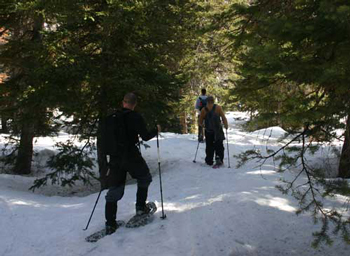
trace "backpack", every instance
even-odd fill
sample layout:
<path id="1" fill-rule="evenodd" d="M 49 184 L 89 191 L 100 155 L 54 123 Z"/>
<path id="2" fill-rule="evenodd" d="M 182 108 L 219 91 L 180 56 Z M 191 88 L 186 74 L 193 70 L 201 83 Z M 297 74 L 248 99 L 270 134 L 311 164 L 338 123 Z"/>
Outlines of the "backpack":
<path id="1" fill-rule="evenodd" d="M 205 109 L 207 113 L 205 119 L 205 127 L 206 131 L 210 133 L 214 133 L 214 141 L 226 140 L 225 139 L 225 138 L 223 130 L 221 123 L 220 116 L 215 112 L 216 106 L 216 104 L 214 104 L 212 109 L 209 112 L 209 110 L 206 106 Z"/>
<path id="2" fill-rule="evenodd" d="M 107 155 L 118 156 L 123 157 L 127 151 L 128 142 L 125 121 L 125 117 L 130 111 L 126 111 L 124 112 L 120 110 L 116 112 L 103 118 L 101 122 L 101 142 L 103 154 Z"/>
<path id="3" fill-rule="evenodd" d="M 205 106 L 206 108 L 207 103 L 207 99 L 205 97 L 204 99 L 200 97 L 199 98 L 199 108 L 200 112 Z"/>

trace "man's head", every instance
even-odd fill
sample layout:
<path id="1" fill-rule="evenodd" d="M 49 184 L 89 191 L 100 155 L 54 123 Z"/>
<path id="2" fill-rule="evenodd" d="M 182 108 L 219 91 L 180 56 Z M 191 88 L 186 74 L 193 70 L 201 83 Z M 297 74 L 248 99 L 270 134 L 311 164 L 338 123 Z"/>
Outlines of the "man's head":
<path id="1" fill-rule="evenodd" d="M 135 94 L 133 93 L 128 93 L 124 96 L 123 103 L 123 107 L 126 108 L 133 110 L 134 110 L 135 107 L 137 103 L 137 98 Z"/>
<path id="2" fill-rule="evenodd" d="M 206 95 L 206 89 L 204 88 L 202 89 L 201 90 L 202 95 Z"/>
<path id="3" fill-rule="evenodd" d="M 208 96 L 207 99 L 207 104 L 209 105 L 214 104 L 214 97 L 212 96 Z"/>

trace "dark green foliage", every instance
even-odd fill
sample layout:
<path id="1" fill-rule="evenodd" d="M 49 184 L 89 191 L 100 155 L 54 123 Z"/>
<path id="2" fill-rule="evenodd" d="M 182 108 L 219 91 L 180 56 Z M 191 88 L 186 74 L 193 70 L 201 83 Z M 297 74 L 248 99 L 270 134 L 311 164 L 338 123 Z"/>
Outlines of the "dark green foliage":
<path id="1" fill-rule="evenodd" d="M 344 57 L 344 52 L 350 49 L 350 39 L 345 37 L 349 10 L 347 1 L 299 1 L 295 2 L 255 1 L 250 7 L 236 6 L 231 10 L 236 16 L 237 25 L 241 29 L 229 35 L 235 39 L 235 51 L 240 50 L 237 59 L 241 64 L 238 71 L 241 78 L 238 80 L 236 88 L 233 92 L 244 105 L 244 109 L 259 112 L 259 117 L 255 120 L 257 123 L 276 124 L 280 125 L 287 130 L 295 130 L 301 128 L 307 123 L 315 126 L 313 134 L 323 139 L 330 139 L 329 132 L 345 125 L 338 121 L 347 116 L 349 108 L 349 100 L 345 95 L 348 91 L 349 78 L 345 75 L 349 66 Z"/>
<path id="2" fill-rule="evenodd" d="M 36 136 L 45 136 L 50 135 L 56 131 L 58 127 L 54 124 L 52 112 L 52 108 L 56 106 L 56 101 L 54 99 L 54 90 L 51 90 L 52 64 L 50 61 L 49 54 L 44 34 L 45 28 L 44 26 L 45 20 L 50 19 L 50 15 L 43 8 L 43 1 L 18 1 L 1 1 L 0 6 L 0 35 L 4 41 L 0 46 L 0 61 L 1 65 L 8 76 L 0 86 L 0 115 L 9 121 L 9 132 L 13 135 L 18 135 L 20 138 L 15 164 L 12 171 L 18 174 L 29 174 L 31 170 L 31 166 L 33 150 L 33 138 Z"/>
<path id="3" fill-rule="evenodd" d="M 154 119 L 155 116 L 163 117 L 172 112 L 169 103 L 178 101 L 178 89 L 182 83 L 175 75 L 166 68 L 166 62 L 172 61 L 170 56 L 166 61 L 163 54 L 171 49 L 173 43 L 171 42 L 176 33 L 175 26 L 177 24 L 172 9 L 172 5 L 163 1 L 142 2 L 109 1 L 99 4 L 88 1 L 84 3 L 75 2 L 73 7 L 74 13 L 68 12 L 60 27 L 52 36 L 56 49 L 69 53 L 69 58 L 63 54 L 59 63 L 61 70 L 69 69 L 71 78 L 65 82 L 68 93 L 62 96 L 76 97 L 77 101 L 65 103 L 62 107 L 65 112 L 70 112 L 83 120 L 90 119 L 105 115 L 111 110 L 120 107 L 122 98 L 126 92 L 134 91 L 139 95 L 139 108 L 145 115 L 147 120 Z M 162 17 L 166 20 L 161 27 L 156 27 Z M 91 6 L 87 11 L 85 6 Z"/>
<path id="4" fill-rule="evenodd" d="M 85 184 L 91 184 L 91 178 L 96 178 L 94 172 L 91 170 L 94 166 L 94 160 L 91 156 L 91 150 L 87 150 L 85 147 L 81 148 L 75 146 L 73 142 L 69 141 L 66 143 L 57 143 L 56 146 L 59 152 L 48 160 L 48 167 L 54 171 L 46 175 L 42 178 L 35 180 L 33 186 L 29 188 L 34 191 L 36 189 L 46 185 L 48 183 L 60 185 L 64 187 L 67 186 L 74 186 L 77 181 L 81 181 Z"/>
<path id="5" fill-rule="evenodd" d="M 163 126 L 163 130 L 179 131 L 179 124 L 175 107 L 180 98 L 179 89 L 185 85 L 185 79 L 177 63 L 181 60 L 186 49 L 186 41 L 188 37 L 188 28 L 182 23 L 192 14 L 190 1 L 129 1 L 113 0 L 109 1 L 27 0 L 3 1 L 0 6 L 0 19 L 1 35 L 6 35 L 7 43 L 0 47 L 0 61 L 10 78 L 0 87 L 1 98 L 0 103 L 1 117 L 9 118 L 12 135 L 27 135 L 19 141 L 26 141 L 26 147 L 19 147 L 28 154 L 32 149 L 32 139 L 36 136 L 50 135 L 59 128 L 56 124 L 56 117 L 52 115 L 52 109 L 58 109 L 64 116 L 73 116 L 73 121 L 65 123 L 69 130 L 84 139 L 96 138 L 98 129 L 98 120 L 121 106 L 121 102 L 125 93 L 132 91 L 139 95 L 137 110 L 141 111 L 152 128 L 155 124 L 155 120 Z M 26 171 L 31 170 L 29 165 Z"/>
<path id="6" fill-rule="evenodd" d="M 179 101 L 179 90 L 184 84 L 182 76 L 178 69 L 173 67 L 182 55 L 181 50 L 182 37 L 181 18 L 178 14 L 184 12 L 187 1 L 177 3 L 172 1 L 158 1 L 109 1 L 98 3 L 94 1 L 72 2 L 71 7 L 64 10 L 65 15 L 58 17 L 61 26 L 48 36 L 58 54 L 57 66 L 62 73 L 61 77 L 68 77 L 61 83 L 66 90 L 61 90 L 62 98 L 74 98 L 74 101 L 63 101 L 59 103 L 59 108 L 68 115 L 74 115 L 74 122 L 79 134 L 84 138 L 97 137 L 97 150 L 100 152 L 98 128 L 91 124 L 98 124 L 98 120 L 107 115 L 115 109 L 121 107 L 121 102 L 126 92 L 135 92 L 138 97 L 138 104 L 136 110 L 143 114 L 149 126 L 153 128 L 157 122 L 163 126 L 163 130 L 178 130 L 176 117 L 173 106 Z M 101 176 L 106 171 L 105 157 L 99 153 L 98 158 Z M 69 69 L 69 74 L 65 73 Z"/>
<path id="7" fill-rule="evenodd" d="M 0 170 L 5 173 L 8 172 L 7 169 L 11 168 L 15 165 L 18 149 L 18 141 L 14 138 L 10 136 L 7 138 L 7 142 L 6 142 L 1 150 L 0 161 Z"/>
<path id="8" fill-rule="evenodd" d="M 347 130 L 342 137 L 344 143 L 339 170 L 339 177 L 350 178 L 349 130 L 349 126 L 350 100 L 348 96 L 350 92 L 350 59 L 346 57 L 350 49 L 350 38 L 348 32 L 350 28 L 350 2 L 343 0 L 262 1 L 258 0 L 245 4 L 234 4 L 222 16 L 222 23 L 226 25 L 230 23 L 235 25 L 226 35 L 231 41 L 232 58 L 237 62 L 237 72 L 239 76 L 232 92 L 243 105 L 244 110 L 252 112 L 252 119 L 249 124 L 249 128 L 262 128 L 277 125 L 283 128 L 291 134 L 298 134 L 302 146 L 290 144 L 296 137 L 274 152 L 266 154 L 252 152 L 242 153 L 243 160 L 258 159 L 261 165 L 269 158 L 279 162 L 279 171 L 289 169 L 298 170 L 293 181 L 285 181 L 286 185 L 278 188 L 284 193 L 289 193 L 299 200 L 299 213 L 310 211 L 316 220 L 322 220 L 322 229 L 316 233 L 314 245 L 324 242 L 330 244 L 332 240 L 329 234 L 331 229 L 338 233 L 342 229 L 342 235 L 348 243 L 347 235 L 350 225 L 337 208 L 329 210 L 322 204 L 324 196 L 328 198 L 340 193 L 348 197 L 346 190 L 340 184 L 327 182 L 322 172 L 308 163 L 306 155 L 316 153 L 321 144 L 331 142 L 337 137 L 335 131 L 339 129 Z M 299 184 L 306 176 L 306 184 Z"/>

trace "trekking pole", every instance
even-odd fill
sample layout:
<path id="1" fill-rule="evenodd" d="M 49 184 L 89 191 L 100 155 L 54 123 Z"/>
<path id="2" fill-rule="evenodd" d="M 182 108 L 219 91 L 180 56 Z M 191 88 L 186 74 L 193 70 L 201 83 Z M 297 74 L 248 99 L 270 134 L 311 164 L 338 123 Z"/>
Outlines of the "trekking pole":
<path id="1" fill-rule="evenodd" d="M 88 227 L 93 215 L 98 202 L 102 191 L 104 190 L 102 188 L 99 193 L 96 201 L 91 214 L 86 227 L 86 228 L 82 230 L 86 231 L 88 228 Z"/>
<path id="2" fill-rule="evenodd" d="M 196 158 L 199 146 L 199 143 L 201 142 L 198 141 L 197 149 L 196 150 L 195 157 L 193 161 L 195 164 L 196 162 Z"/>
<path id="3" fill-rule="evenodd" d="M 160 185 L 161 201 L 162 210 L 162 214 L 161 218 L 164 219 L 166 218 L 166 216 L 164 212 L 163 199 L 162 182 L 161 176 L 160 159 L 159 142 L 159 138 L 158 134 L 159 134 L 157 131 L 157 145 L 158 161 L 158 167 L 159 171 Z"/>
<path id="4" fill-rule="evenodd" d="M 228 159 L 228 168 L 230 168 L 230 158 L 229 155 L 230 157 L 229 150 L 228 135 L 228 132 L 226 128 L 226 133 L 227 145 Z"/>

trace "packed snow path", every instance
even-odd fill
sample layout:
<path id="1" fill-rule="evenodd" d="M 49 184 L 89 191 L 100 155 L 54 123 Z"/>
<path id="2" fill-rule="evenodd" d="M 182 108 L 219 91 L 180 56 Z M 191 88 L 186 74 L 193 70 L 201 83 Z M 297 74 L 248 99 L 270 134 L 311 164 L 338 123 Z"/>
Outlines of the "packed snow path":
<path id="1" fill-rule="evenodd" d="M 204 165 L 205 144 L 200 144 L 197 159 L 197 163 L 193 163 L 197 142 L 195 135 L 162 134 L 160 145 L 164 203 L 164 210 L 168 218 L 161 220 L 160 192 L 158 170 L 156 140 L 148 142 L 151 148 L 142 152 L 151 169 L 156 171 L 149 192 L 149 200 L 156 202 L 158 207 L 154 222 L 144 227 L 133 229 L 122 228 L 112 235 L 106 237 L 94 244 L 85 242 L 84 238 L 104 226 L 104 190 L 88 231 L 83 231 L 97 197 L 96 193 L 83 197 L 69 197 L 49 196 L 26 191 L 33 179 L 2 174 L 0 178 L 0 256 L 63 256 L 94 255 L 105 256 L 109 255 L 134 256 L 214 256 L 218 255 L 237 256 L 265 256 L 310 255 L 326 256 L 347 255 L 349 248 L 337 239 L 333 247 L 323 246 L 316 250 L 311 248 L 312 232 L 318 230 L 319 226 L 314 226 L 311 217 L 306 214 L 299 216 L 294 215 L 298 203 L 292 198 L 281 194 L 275 187 L 281 174 L 276 173 L 272 162 L 267 162 L 260 171 L 255 168 L 255 163 L 250 163 L 239 169 L 235 168 L 236 160 L 231 156 L 255 146 L 263 145 L 266 137 L 270 137 L 270 144 L 277 143 L 275 139 L 283 132 L 280 128 L 272 128 L 264 134 L 254 133 L 249 134 L 241 131 L 238 126 L 238 113 L 229 113 L 228 118 L 230 123 L 229 136 L 229 145 L 231 168 L 227 168 L 227 151 L 225 151 L 225 166 L 217 170 Z M 136 184 L 126 186 L 125 194 L 119 205 L 118 219 L 127 220 L 134 214 L 134 207 Z"/>

